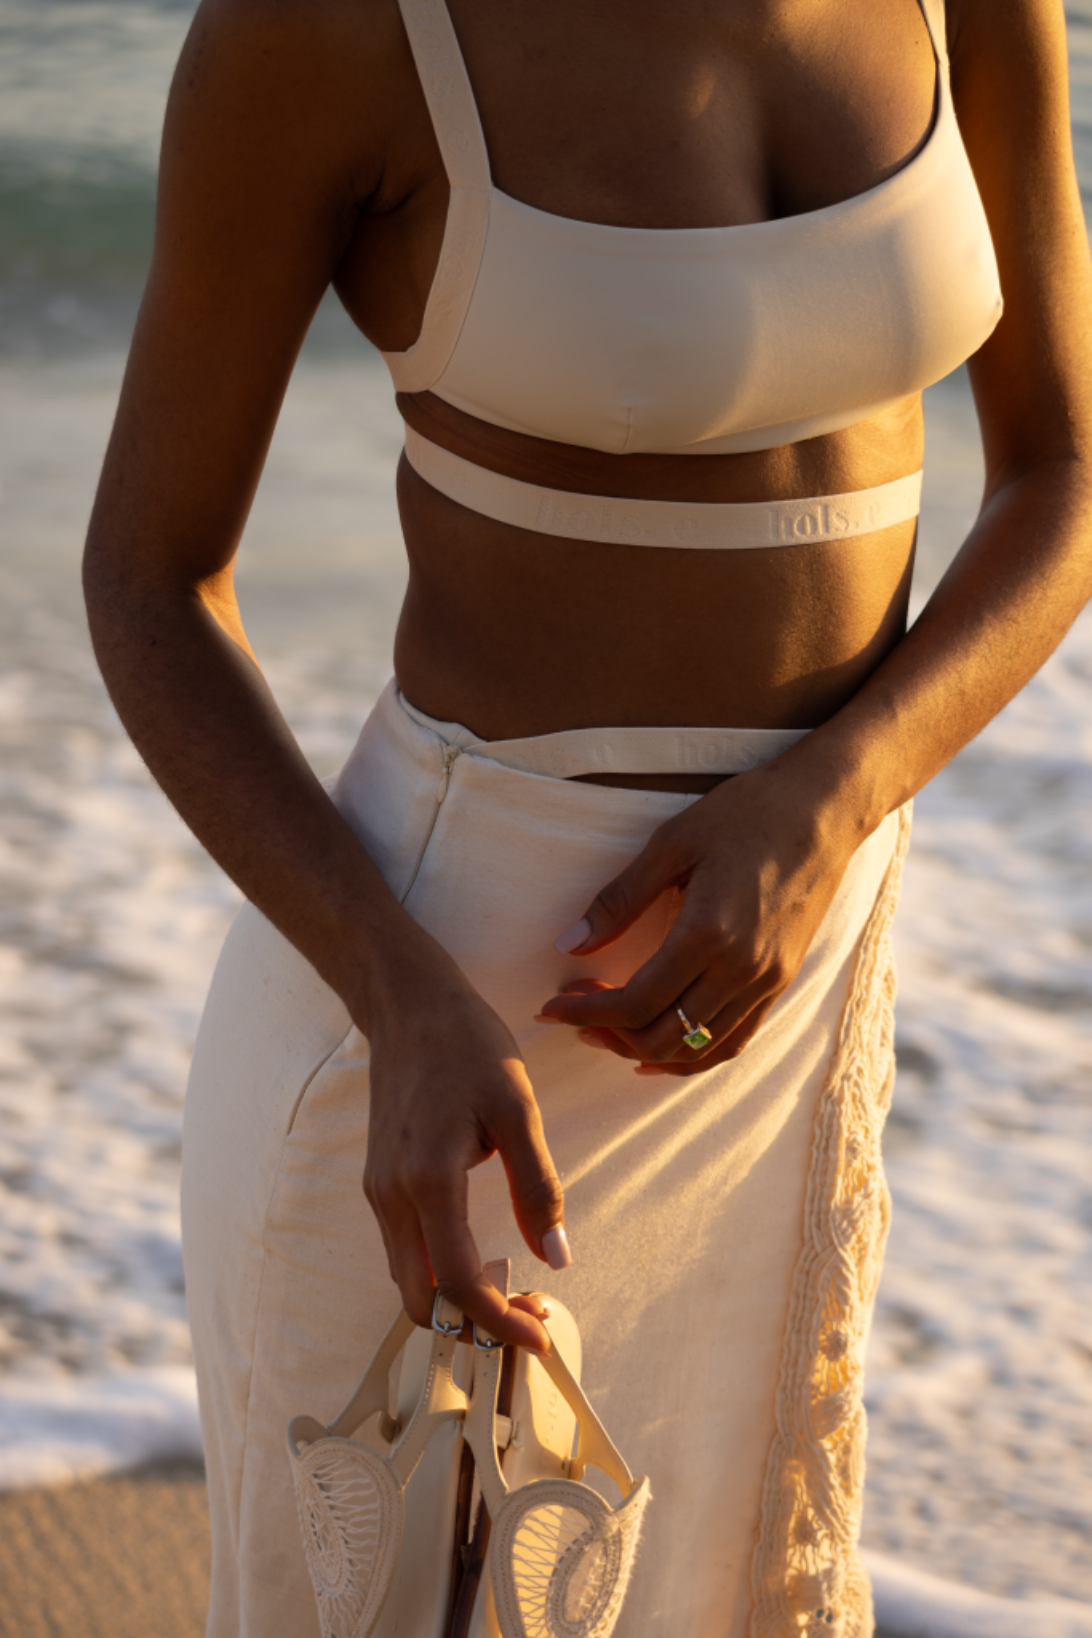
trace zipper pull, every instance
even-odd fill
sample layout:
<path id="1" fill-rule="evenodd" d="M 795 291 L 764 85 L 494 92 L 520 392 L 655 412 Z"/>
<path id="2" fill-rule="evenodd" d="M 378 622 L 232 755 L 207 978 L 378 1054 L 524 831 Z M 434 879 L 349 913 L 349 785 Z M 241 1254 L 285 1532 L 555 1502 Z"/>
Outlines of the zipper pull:
<path id="1" fill-rule="evenodd" d="M 460 746 L 448 746 L 444 752 L 442 768 L 435 798 L 437 806 L 441 805 L 445 799 L 454 762 L 460 754 Z"/>

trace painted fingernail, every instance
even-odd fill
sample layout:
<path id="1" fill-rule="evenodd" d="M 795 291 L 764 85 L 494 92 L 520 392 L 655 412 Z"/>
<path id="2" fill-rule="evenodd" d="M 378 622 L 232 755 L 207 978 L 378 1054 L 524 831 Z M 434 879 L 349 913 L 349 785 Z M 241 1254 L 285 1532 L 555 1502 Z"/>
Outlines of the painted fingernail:
<path id="1" fill-rule="evenodd" d="M 569 954 L 575 951 L 588 940 L 591 934 L 591 927 L 587 919 L 581 919 L 563 931 L 554 942 L 554 947 L 560 954 Z"/>
<path id="2" fill-rule="evenodd" d="M 542 1239 L 542 1251 L 550 1268 L 555 1271 L 560 1271 L 570 1266 L 573 1260 L 564 1227 L 559 1225 L 546 1232 Z"/>
<path id="3" fill-rule="evenodd" d="M 540 1014 L 533 1015 L 535 1021 L 543 1024 L 556 1025 L 561 1025 L 564 1021 L 561 1019 L 550 1015 Z"/>

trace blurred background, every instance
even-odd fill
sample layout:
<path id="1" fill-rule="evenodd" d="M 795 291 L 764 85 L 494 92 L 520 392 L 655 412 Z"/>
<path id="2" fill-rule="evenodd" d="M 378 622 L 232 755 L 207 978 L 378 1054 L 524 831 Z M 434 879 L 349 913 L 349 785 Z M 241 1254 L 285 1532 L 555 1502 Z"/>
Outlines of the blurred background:
<path id="1" fill-rule="evenodd" d="M 0 23 L 0 1490 L 41 1485 L 200 1452 L 179 1247 L 177 1195 L 181 1109 L 189 1051 L 214 958 L 238 897 L 170 812 L 127 743 L 102 689 L 85 639 L 77 561 L 150 248 L 158 135 L 171 70 L 193 10 L 187 0 L 2 0 Z M 864 1541 L 882 1553 L 991 1593 L 1092 1599 L 1092 623 L 1084 619 L 1035 683 L 920 797 L 898 933 L 901 973 L 898 1086 L 885 1149 L 896 1216 L 871 1347 L 868 1401 L 872 1428 Z M 248 630 L 287 716 L 320 773 L 337 767 L 386 677 L 404 573 L 392 486 L 400 429 L 384 367 L 332 301 L 325 304 L 300 359 L 241 555 L 239 586 Z M 927 393 L 927 481 L 915 599 L 919 607 L 974 517 L 982 471 L 970 394 L 961 373 Z M 1092 0 L 1068 6 L 1076 146 L 1086 201 L 1092 188 Z"/>

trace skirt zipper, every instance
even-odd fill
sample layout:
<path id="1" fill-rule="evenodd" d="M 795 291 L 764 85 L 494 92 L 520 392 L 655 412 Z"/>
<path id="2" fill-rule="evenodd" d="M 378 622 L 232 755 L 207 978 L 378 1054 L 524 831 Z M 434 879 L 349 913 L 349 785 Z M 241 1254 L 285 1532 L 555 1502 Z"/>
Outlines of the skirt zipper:
<path id="1" fill-rule="evenodd" d="M 444 751 L 442 767 L 436 792 L 433 814 L 420 848 L 407 885 L 399 900 L 399 904 L 404 904 L 415 884 L 439 816 L 440 809 L 446 797 L 452 770 L 455 761 L 461 753 L 460 746 L 447 746 Z"/>

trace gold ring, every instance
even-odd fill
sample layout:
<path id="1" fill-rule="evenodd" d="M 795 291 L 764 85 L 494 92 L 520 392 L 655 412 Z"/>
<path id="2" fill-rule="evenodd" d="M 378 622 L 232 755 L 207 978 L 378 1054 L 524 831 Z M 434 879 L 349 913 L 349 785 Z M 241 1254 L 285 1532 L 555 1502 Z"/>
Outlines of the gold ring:
<path id="1" fill-rule="evenodd" d="M 700 1022 L 694 1024 L 689 1021 L 681 1007 L 677 1007 L 676 1011 L 683 1024 L 684 1030 L 683 1040 L 686 1045 L 695 1051 L 699 1051 L 711 1043 L 713 1038 L 711 1032 Z"/>

